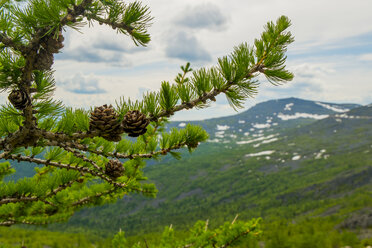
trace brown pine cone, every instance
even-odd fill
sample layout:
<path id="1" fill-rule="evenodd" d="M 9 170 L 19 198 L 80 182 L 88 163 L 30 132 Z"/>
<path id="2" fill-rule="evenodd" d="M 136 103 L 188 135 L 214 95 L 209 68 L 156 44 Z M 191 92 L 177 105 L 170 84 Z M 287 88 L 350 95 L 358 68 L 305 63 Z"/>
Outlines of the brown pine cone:
<path id="1" fill-rule="evenodd" d="M 54 62 L 54 58 L 53 54 L 49 52 L 45 49 L 44 48 L 40 48 L 39 53 L 36 58 L 34 62 L 34 69 L 39 70 L 49 70 L 53 64 Z"/>
<path id="2" fill-rule="evenodd" d="M 24 109 L 31 104 L 31 100 L 27 93 L 21 90 L 14 90 L 9 94 L 8 98 L 9 100 L 16 109 L 22 110 Z"/>
<path id="3" fill-rule="evenodd" d="M 50 53 L 58 53 L 60 49 L 64 47 L 63 43 L 64 39 L 64 38 L 61 31 L 56 39 L 53 35 L 50 35 L 43 37 L 41 41 L 41 45 Z"/>
<path id="4" fill-rule="evenodd" d="M 135 111 L 129 111 L 126 113 L 122 122 L 122 126 L 125 132 L 131 137 L 137 137 L 145 133 L 146 133 L 147 129 L 146 128 L 147 126 L 150 122 L 148 118 L 138 110 L 133 110 Z"/>
<path id="5" fill-rule="evenodd" d="M 106 164 L 105 173 L 112 178 L 117 178 L 123 175 L 124 169 L 123 165 L 120 161 L 115 159 L 116 160 L 111 159 L 113 160 L 108 160 L 110 161 Z"/>
<path id="6" fill-rule="evenodd" d="M 121 140 L 121 135 L 123 132 L 119 122 L 118 115 L 114 110 L 112 106 L 102 105 L 104 106 L 96 107 L 95 110 L 91 112 L 90 121 L 90 131 L 99 131 L 99 135 L 107 140 L 112 141 L 116 141 L 116 142 Z"/>

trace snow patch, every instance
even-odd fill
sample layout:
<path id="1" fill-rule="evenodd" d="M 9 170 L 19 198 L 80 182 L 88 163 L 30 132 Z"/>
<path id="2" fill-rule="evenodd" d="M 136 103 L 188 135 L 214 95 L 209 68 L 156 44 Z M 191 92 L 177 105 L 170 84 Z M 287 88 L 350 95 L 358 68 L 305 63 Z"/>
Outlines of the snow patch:
<path id="1" fill-rule="evenodd" d="M 230 129 L 230 126 L 226 125 L 218 125 L 217 123 L 217 127 L 216 127 L 218 131 L 224 131 Z"/>
<path id="2" fill-rule="evenodd" d="M 326 104 L 318 102 L 314 102 L 317 104 L 327 109 L 331 110 L 335 112 L 339 112 L 341 113 L 349 111 L 351 109 L 343 109 L 338 106 L 336 107 L 337 106 L 333 106 Z"/>
<path id="3" fill-rule="evenodd" d="M 286 104 L 284 110 L 285 111 L 291 111 L 291 107 L 295 104 L 293 103 L 288 103 L 290 104 Z"/>
<path id="4" fill-rule="evenodd" d="M 301 157 L 301 155 L 296 155 L 292 157 L 292 160 L 299 160 Z"/>
<path id="5" fill-rule="evenodd" d="M 330 115 L 320 115 L 316 114 L 302 113 L 298 113 L 298 112 L 293 115 L 284 115 L 283 113 L 279 113 L 277 117 L 283 120 L 289 120 L 301 118 L 310 118 L 319 120 L 322 119 L 326 118 Z"/>
<path id="6" fill-rule="evenodd" d="M 274 142 L 278 140 L 278 138 L 274 138 L 270 139 L 262 141 L 262 144 L 266 144 Z"/>
<path id="7" fill-rule="evenodd" d="M 262 156 L 270 155 L 274 153 L 276 151 L 272 150 L 268 150 L 270 151 L 264 151 L 256 153 L 248 154 L 245 155 L 245 157 L 249 157 Z"/>
<path id="8" fill-rule="evenodd" d="M 321 159 L 322 155 L 326 152 L 326 149 L 322 149 L 321 151 L 320 149 L 320 152 L 316 154 L 315 155 L 315 159 Z"/>
<path id="9" fill-rule="evenodd" d="M 261 141 L 273 139 L 274 137 L 280 135 L 278 134 L 272 134 L 272 135 L 261 137 L 255 139 L 243 141 L 239 141 L 235 143 L 237 144 L 247 144 L 256 142 Z"/>
<path id="10" fill-rule="evenodd" d="M 344 113 L 342 114 L 336 114 L 335 117 L 345 119 L 372 119 L 372 117 L 370 116 L 354 116 L 348 115 Z"/>
<path id="11" fill-rule="evenodd" d="M 224 132 L 226 131 L 218 131 L 220 132 L 215 132 L 215 136 L 220 138 L 224 138 Z"/>
<path id="12" fill-rule="evenodd" d="M 251 125 L 253 126 L 253 127 L 258 129 L 269 128 L 271 125 L 268 123 L 262 124 L 256 123 Z"/>

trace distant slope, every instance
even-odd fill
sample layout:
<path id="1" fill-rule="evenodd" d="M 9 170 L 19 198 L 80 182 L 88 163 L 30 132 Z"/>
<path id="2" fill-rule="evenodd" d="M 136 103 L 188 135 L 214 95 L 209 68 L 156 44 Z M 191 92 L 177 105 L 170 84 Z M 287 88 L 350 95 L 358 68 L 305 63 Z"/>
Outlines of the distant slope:
<path id="1" fill-rule="evenodd" d="M 210 119 L 202 121 L 194 121 L 190 123 L 202 125 L 207 131 L 210 134 L 211 140 L 222 138 L 225 136 L 248 135 L 262 133 L 263 131 L 270 132 L 282 131 L 288 128 L 292 128 L 298 125 L 311 123 L 317 120 L 323 119 L 336 114 L 341 114 L 361 105 L 356 104 L 339 104 L 320 102 L 300 99 L 298 98 L 286 98 L 284 99 L 272 100 L 260 103 L 254 106 L 242 113 L 232 116 Z M 172 122 L 169 127 L 181 127 L 186 124 L 182 122 Z"/>
<path id="2" fill-rule="evenodd" d="M 292 98 L 259 104 L 238 116 L 208 120 L 199 123 L 214 130 L 219 126 L 229 126 L 221 136 L 216 138 L 220 141 L 202 144 L 192 156 L 186 155 L 180 162 L 172 159 L 166 163 L 148 167 L 145 174 L 158 185 L 159 193 L 157 199 L 151 199 L 135 196 L 126 197 L 115 204 L 84 210 L 76 214 L 66 225 L 57 227 L 72 230 L 89 226 L 90 230 L 100 232 L 117 230 L 121 228 L 130 234 L 142 232 L 160 231 L 164 226 L 170 224 L 184 228 L 199 219 L 212 219 L 217 223 L 231 219 L 239 212 L 241 218 L 249 218 L 261 216 L 267 219 L 281 218 L 294 219 L 312 216 L 317 217 L 332 215 L 347 226 L 349 218 L 358 218 L 359 211 L 366 217 L 365 211 L 372 208 L 372 106 L 340 105 L 319 103 Z M 278 129 L 262 128 L 245 136 L 243 131 L 236 132 L 234 137 L 226 131 L 235 131 L 241 121 L 245 121 L 244 128 L 252 128 L 251 119 L 268 120 L 269 114 L 278 124 Z M 288 116 L 300 113 L 329 116 L 319 120 L 315 119 L 299 126 L 280 128 L 293 120 L 280 120 L 274 118 L 285 111 Z M 340 112 L 346 108 L 354 108 L 348 112 Z M 291 104 L 291 110 L 283 110 Z"/>

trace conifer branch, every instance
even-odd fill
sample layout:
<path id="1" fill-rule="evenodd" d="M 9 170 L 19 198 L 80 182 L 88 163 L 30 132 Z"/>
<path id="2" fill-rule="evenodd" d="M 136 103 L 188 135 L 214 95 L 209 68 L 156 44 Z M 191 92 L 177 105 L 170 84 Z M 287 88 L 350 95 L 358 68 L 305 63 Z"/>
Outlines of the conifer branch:
<path id="1" fill-rule="evenodd" d="M 105 105 L 90 113 L 66 108 L 62 114 L 63 105 L 51 99 L 55 84 L 51 68 L 55 54 L 63 47 L 62 29 L 66 26 L 78 29 L 78 25 L 83 23 L 84 18 L 108 25 L 119 32 L 131 36 L 135 44 L 145 45 L 151 40 L 147 30 L 152 19 L 148 8 L 137 1 L 127 4 L 122 1 L 104 1 L 82 0 L 77 2 L 62 1 L 31 1 L 25 9 L 15 9 L 9 12 L 9 17 L 0 17 L 3 24 L 14 21 L 19 27 L 10 24 L 10 28 L 18 31 L 14 34 L 2 29 L 0 33 L 0 45 L 14 54 L 2 56 L 0 69 L 1 89 L 11 91 L 8 98 L 11 104 L 1 107 L 0 138 L 0 159 L 28 162 L 43 165 L 34 178 L 15 183 L 3 183 L 11 189 L 2 193 L 0 204 L 5 209 L 11 206 L 21 213 L 14 217 L 14 212 L 4 211 L 0 217 L 0 225 L 27 224 L 43 224 L 65 220 L 80 206 L 88 204 L 96 205 L 100 202 L 132 192 L 153 196 L 157 191 L 152 184 L 140 184 L 145 178 L 141 170 L 144 165 L 143 159 L 157 158 L 169 154 L 179 159 L 179 153 L 173 151 L 187 146 L 190 151 L 208 138 L 208 134 L 201 127 L 189 125 L 184 129 L 172 129 L 169 133 L 160 128 L 165 122 L 166 118 L 181 110 L 206 107 L 210 101 L 215 101 L 217 95 L 224 93 L 233 107 L 243 107 L 242 103 L 256 92 L 256 82 L 252 79 L 262 72 L 274 85 L 294 78 L 284 67 L 286 46 L 293 41 L 291 34 L 283 31 L 291 24 L 286 17 L 279 18 L 276 25 L 270 22 L 259 40 L 255 40 L 255 48 L 244 44 L 235 48 L 233 53 L 220 59 L 218 66 L 208 69 L 195 70 L 191 78 L 186 75 L 192 71 L 189 62 L 175 80 L 176 84 L 163 82 L 159 92 L 151 92 L 144 96 L 143 101 L 120 101 L 116 108 Z M 252 226 L 239 225 L 234 221 L 229 226 L 225 225 L 213 233 L 204 226 L 201 247 L 207 243 L 221 248 L 229 246 L 242 236 L 247 235 Z M 2 165 L 2 178 L 15 170 L 8 164 Z M 67 193 L 69 198 L 66 202 L 59 202 L 58 192 Z M 124 133 L 131 137 L 139 137 L 136 142 L 122 140 Z M 34 179 L 46 187 L 41 190 L 35 190 Z M 71 185 L 84 186 L 83 192 L 77 192 L 79 188 Z M 44 159 L 34 157 L 45 152 Z M 47 208 L 31 209 L 39 204 Z M 125 165 L 117 159 L 125 159 Z M 225 228 L 234 229 L 234 233 Z M 88 181 L 89 187 L 84 184 Z"/>
<path id="2" fill-rule="evenodd" d="M 219 247 L 220 248 L 225 248 L 231 246 L 234 242 L 238 240 L 242 237 L 247 235 L 252 231 L 248 230 L 245 230 L 247 231 L 242 232 L 235 236 L 229 241 L 225 244 Z"/>
<path id="3" fill-rule="evenodd" d="M 141 154 L 124 154 L 113 152 L 115 153 L 109 152 L 104 152 L 96 150 L 92 150 L 87 147 L 87 146 L 80 144 L 72 143 L 70 144 L 73 148 L 92 153 L 99 155 L 106 156 L 114 158 L 123 159 L 129 159 L 144 158 L 142 159 L 150 158 L 154 157 L 158 155 L 166 155 L 173 150 L 176 150 L 187 146 L 188 144 L 185 142 L 183 142 L 178 144 L 171 147 L 154 152 Z"/>
<path id="4" fill-rule="evenodd" d="M 15 42 L 9 37 L 4 33 L 2 32 L 0 32 L 0 43 L 1 43 L 6 46 L 4 47 L 9 47 L 15 49 L 16 51 L 25 52 L 27 48 L 26 46 L 19 44 L 18 44 Z"/>
<path id="5" fill-rule="evenodd" d="M 186 109 L 190 109 L 195 107 L 202 103 L 206 103 L 207 101 L 208 100 L 215 101 L 215 97 L 220 94 L 222 93 L 226 93 L 232 86 L 236 85 L 237 82 L 231 81 L 227 82 L 226 86 L 222 89 L 221 90 L 215 89 L 209 92 L 206 92 L 201 96 L 189 102 L 186 102 L 175 106 L 170 110 L 164 110 L 160 112 L 158 116 L 154 116 L 149 119 L 152 121 L 157 121 L 158 118 L 165 117 L 169 117 L 175 113 L 176 112 Z M 254 73 L 261 72 L 261 68 L 262 62 L 260 59 L 260 62 L 254 65 L 247 75 L 244 77 L 247 79 L 252 78 L 254 74 Z"/>
<path id="6" fill-rule="evenodd" d="M 78 171 L 82 173 L 88 173 L 94 176 L 96 176 L 113 185 L 116 187 L 121 188 L 125 188 L 128 186 L 125 184 L 119 183 L 114 181 L 113 179 L 109 178 L 102 173 L 100 172 L 95 171 L 87 167 L 80 166 L 74 166 L 70 164 L 64 164 L 60 162 L 54 162 L 26 156 L 22 156 L 20 154 L 16 155 L 9 155 L 5 158 L 7 159 L 20 161 L 24 161 L 33 163 L 40 164 L 47 166 L 51 166 L 65 169 L 69 170 L 69 169 Z"/>
<path id="7" fill-rule="evenodd" d="M 101 197 L 112 193 L 116 191 L 117 190 L 116 188 L 112 188 L 112 189 L 105 191 L 103 191 L 94 195 L 85 197 L 79 200 L 72 203 L 71 206 L 75 207 L 78 206 L 84 205 L 88 203 L 93 199 Z"/>
<path id="8" fill-rule="evenodd" d="M 78 151 L 71 148 L 66 145 L 62 144 L 59 146 L 61 147 L 67 151 L 73 153 L 74 155 L 75 156 L 81 159 L 86 162 L 91 164 L 99 171 L 103 172 L 103 169 L 100 167 L 93 161 L 89 159 Z"/>
<path id="9" fill-rule="evenodd" d="M 122 23 L 116 22 L 115 22 L 109 19 L 110 18 L 105 19 L 98 16 L 86 13 L 86 14 L 83 15 L 89 19 L 91 19 L 95 20 L 101 24 L 105 24 L 110 26 L 114 29 L 120 28 L 126 30 L 131 36 L 132 32 L 133 34 L 134 28 L 129 25 L 124 24 L 126 23 L 120 22 Z"/>

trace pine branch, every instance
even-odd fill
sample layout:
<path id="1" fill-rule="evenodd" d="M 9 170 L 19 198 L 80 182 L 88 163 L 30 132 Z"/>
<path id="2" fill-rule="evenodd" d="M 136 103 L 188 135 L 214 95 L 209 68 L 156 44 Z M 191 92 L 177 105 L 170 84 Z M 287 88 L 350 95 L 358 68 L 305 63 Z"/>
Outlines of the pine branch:
<path id="1" fill-rule="evenodd" d="M 23 202 L 40 201 L 41 201 L 50 205 L 55 206 L 55 205 L 45 200 L 55 195 L 59 192 L 69 187 L 71 187 L 74 182 L 78 182 L 79 179 L 74 179 L 76 180 L 71 180 L 70 182 L 63 184 L 53 190 L 44 196 L 42 197 L 33 196 L 29 197 L 24 196 L 9 198 L 2 198 L 0 201 L 0 205 L 11 203 Z"/>
<path id="2" fill-rule="evenodd" d="M 143 158 L 141 159 L 151 158 L 155 157 L 159 155 L 166 155 L 173 150 L 181 149 L 182 148 L 187 146 L 188 144 L 185 142 L 178 144 L 171 147 L 154 152 L 142 154 L 125 154 L 108 152 L 106 153 L 101 151 L 93 150 L 90 149 L 86 146 L 81 144 L 71 143 L 69 145 L 74 148 L 77 149 L 91 153 L 97 154 L 98 155 L 121 159 L 130 159 Z"/>
<path id="3" fill-rule="evenodd" d="M 18 43 L 15 42 L 9 37 L 4 33 L 2 32 L 0 32 L 0 43 L 1 43 L 6 46 L 4 47 L 9 47 L 15 49 L 16 51 L 20 51 L 21 53 L 25 53 L 27 51 L 27 47 Z"/>
<path id="4" fill-rule="evenodd" d="M 284 69 L 286 46 L 293 41 L 290 32 L 284 32 L 291 22 L 285 17 L 278 18 L 277 23 L 268 23 L 260 39 L 255 41 L 254 47 L 243 44 L 235 48 L 232 54 L 219 59 L 216 67 L 194 71 L 191 77 L 186 77 L 191 70 L 189 63 L 181 68 L 184 73 L 179 73 L 175 80 L 176 84 L 163 82 L 159 92 L 151 92 L 145 95 L 142 101 L 120 100 L 116 109 L 105 105 L 90 113 L 63 107 L 62 103 L 51 99 L 56 86 L 51 68 L 55 54 L 63 47 L 62 29 L 66 26 L 78 29 L 84 18 L 108 25 L 120 32 L 131 36 L 135 44 L 145 45 L 151 40 L 147 30 L 152 19 L 147 7 L 136 1 L 128 4 L 121 1 L 104 1 L 82 0 L 78 3 L 67 1 L 38 1 L 32 1 L 25 8 L 13 7 L 1 21 L 6 26 L 0 33 L 0 42 L 5 49 L 1 56 L 0 81 L 1 91 L 11 90 L 9 97 L 11 104 L 1 107 L 0 136 L 0 159 L 35 163 L 44 167 L 38 168 L 35 178 L 5 183 L 6 187 L 1 192 L 0 205 L 4 209 L 15 208 L 0 215 L 0 225 L 10 225 L 18 223 L 31 224 L 44 224 L 68 219 L 76 209 L 83 205 L 90 204 L 95 205 L 103 201 L 132 192 L 155 196 L 156 190 L 152 184 L 141 184 L 140 180 L 146 180 L 143 174 L 144 159 L 156 158 L 169 154 L 177 158 L 181 157 L 175 150 L 186 147 L 191 151 L 209 137 L 202 127 L 188 125 L 185 129 L 173 129 L 167 133 L 163 129 L 166 120 L 176 112 L 186 109 L 207 107 L 210 101 L 215 101 L 217 95 L 224 93 L 233 109 L 242 107 L 245 100 L 256 93 L 257 83 L 253 79 L 260 73 L 264 74 L 271 83 L 278 84 L 292 79 L 294 75 Z M 192 236 L 189 243 L 202 247 L 209 245 L 227 247 L 247 233 L 251 226 L 238 225 L 234 222 L 214 231 L 207 230 L 206 225 L 196 227 L 196 233 L 201 235 L 197 241 Z M 1 165 L 1 179 L 14 171 L 8 163 Z M 125 133 L 132 137 L 138 137 L 135 143 L 122 138 Z M 58 196 L 64 197 L 61 191 L 68 194 L 68 200 L 64 199 L 65 209 Z M 45 151 L 44 159 L 34 157 Z M 40 185 L 35 185 L 34 180 L 40 180 Z M 127 159 L 124 164 L 117 159 Z M 14 218 L 15 212 L 20 214 Z"/>
<path id="5" fill-rule="evenodd" d="M 156 121 L 158 118 L 163 117 L 169 117 L 174 114 L 174 113 L 185 109 L 189 109 L 193 108 L 197 106 L 201 103 L 205 103 L 208 100 L 215 101 L 215 97 L 220 94 L 222 93 L 226 93 L 230 88 L 237 84 L 236 82 L 231 81 L 226 84 L 226 85 L 223 89 L 219 90 L 218 89 L 214 89 L 209 92 L 204 93 L 203 95 L 189 102 L 183 103 L 175 106 L 171 109 L 167 111 L 168 110 L 163 110 L 163 111 L 159 113 L 159 115 L 150 119 L 152 121 Z M 260 72 L 260 67 L 262 63 L 262 61 L 260 61 L 260 62 L 253 66 L 253 67 L 245 77 L 247 79 L 253 77 L 254 73 Z"/>
<path id="6" fill-rule="evenodd" d="M 92 170 L 90 168 L 86 167 L 82 167 L 75 166 L 68 164 L 64 164 L 60 162 L 54 162 L 46 160 L 24 156 L 22 156 L 20 154 L 16 155 L 9 155 L 5 157 L 7 159 L 19 161 L 24 161 L 33 163 L 40 164 L 47 166 L 51 166 L 70 170 L 69 169 L 78 171 L 81 173 L 88 173 L 94 176 L 96 176 L 113 185 L 116 187 L 121 188 L 126 188 L 127 186 L 128 185 L 116 182 L 112 179 L 104 175 L 103 173 Z"/>
<path id="7" fill-rule="evenodd" d="M 93 161 L 89 159 L 78 151 L 71 148 L 64 144 L 62 144 L 58 145 L 67 151 L 73 153 L 74 155 L 75 156 L 81 159 L 86 162 L 91 164 L 99 171 L 103 172 L 103 169 L 100 167 Z"/>
<path id="8" fill-rule="evenodd" d="M 93 199 L 98 198 L 104 196 L 105 196 L 114 192 L 118 189 L 114 188 L 112 188 L 112 189 L 105 191 L 103 191 L 92 196 L 85 197 L 79 200 L 72 203 L 71 206 L 75 207 L 78 206 L 84 205 L 88 203 Z"/>
<path id="9" fill-rule="evenodd" d="M 101 24 L 105 24 L 110 26 L 114 29 L 120 28 L 126 30 L 131 36 L 132 32 L 133 34 L 134 28 L 129 25 L 126 24 L 122 22 L 121 23 L 112 21 L 108 18 L 101 18 L 101 17 L 90 14 L 85 14 L 84 17 L 85 15 L 88 19 L 92 19 L 95 20 Z"/>
<path id="10" fill-rule="evenodd" d="M 231 246 L 234 242 L 247 235 L 252 231 L 250 230 L 246 230 L 246 231 L 239 233 L 239 235 L 234 236 L 232 239 L 225 244 L 219 247 L 220 248 L 225 248 Z"/>

